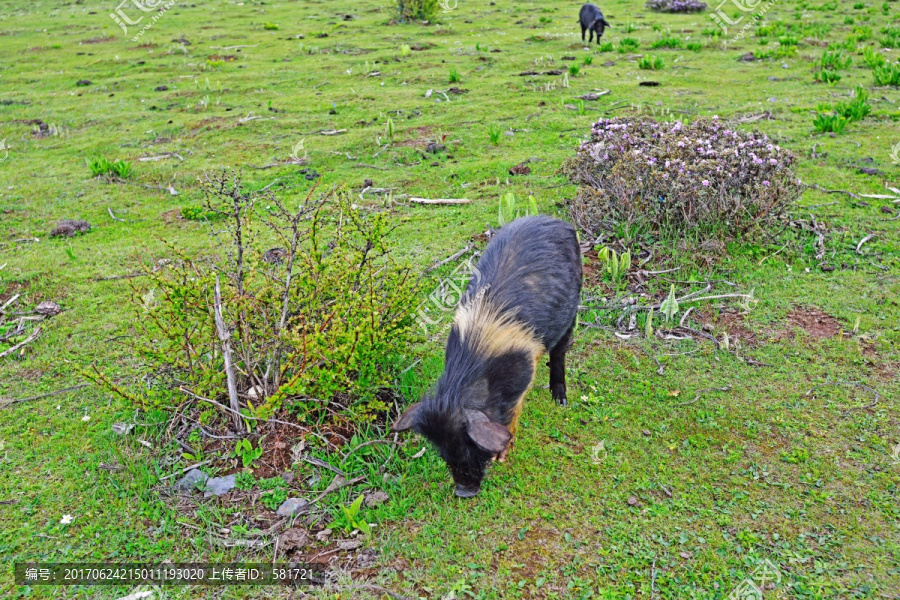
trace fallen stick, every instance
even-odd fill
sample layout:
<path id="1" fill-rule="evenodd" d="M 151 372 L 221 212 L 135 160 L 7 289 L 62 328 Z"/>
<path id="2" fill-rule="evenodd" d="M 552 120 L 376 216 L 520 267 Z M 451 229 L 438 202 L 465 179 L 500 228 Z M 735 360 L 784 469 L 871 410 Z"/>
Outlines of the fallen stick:
<path id="1" fill-rule="evenodd" d="M 13 353 L 24 346 L 32 341 L 37 338 L 41 331 L 41 328 L 38 326 L 25 340 L 1 353 L 0 354 L 0 358 L 2 358 Z"/>
<path id="2" fill-rule="evenodd" d="M 141 277 L 148 275 L 145 273 L 131 273 L 133 274 L 128 274 L 113 276 L 98 278 L 94 279 L 94 281 L 106 281 L 123 279 Z"/>
<path id="3" fill-rule="evenodd" d="M 169 152 L 161 155 L 156 156 L 144 157 L 139 157 L 137 161 L 144 162 L 154 162 L 168 158 L 177 158 L 183 162 L 184 160 L 182 156 L 177 153 L 173 152 Z"/>
<path id="4" fill-rule="evenodd" d="M 230 404 L 233 414 L 233 422 L 237 432 L 243 432 L 243 422 L 241 418 L 235 371 L 232 360 L 231 339 L 231 334 L 226 325 L 223 316 L 220 283 L 217 275 L 215 281 L 214 296 L 215 294 L 214 313 L 217 335 L 222 346 L 223 358 Z"/>
<path id="5" fill-rule="evenodd" d="M 120 218 L 116 217 L 110 207 L 108 207 L 108 212 L 111 218 L 116 221 L 121 222 L 126 222 L 125 220 Z"/>
<path id="6" fill-rule="evenodd" d="M 815 389 L 819 387 L 832 385 L 841 386 L 851 386 L 858 387 L 872 393 L 875 397 L 873 402 L 867 405 L 847 408 L 842 412 L 842 416 L 845 416 L 854 410 L 866 410 L 873 407 L 879 403 L 880 396 L 878 391 L 862 383 L 854 381 L 850 381 L 848 382 L 827 382 L 813 386 L 805 395 L 810 396 Z"/>
<path id="7" fill-rule="evenodd" d="M 6 402 L 2 406 L 6 406 L 17 403 L 22 403 L 45 398 L 73 391 L 84 388 L 91 385 L 87 383 L 74 386 L 27 398 L 15 399 Z"/>
<path id="8" fill-rule="evenodd" d="M 6 308 L 16 301 L 20 296 L 20 294 L 15 294 L 4 303 L 3 306 L 0 306 L 0 313 L 4 313 Z"/>
<path id="9" fill-rule="evenodd" d="M 347 132 L 347 130 L 345 129 L 341 129 L 339 130 L 323 130 L 318 132 L 320 135 L 331 136 L 342 134 Z"/>
<path id="10" fill-rule="evenodd" d="M 211 49 L 215 49 L 228 50 L 242 48 L 249 48 L 258 47 L 258 45 L 234 45 L 236 46 L 216 47 L 210 47 Z"/>
<path id="11" fill-rule="evenodd" d="M 692 404 L 698 401 L 701 396 L 704 392 L 715 391 L 727 392 L 731 390 L 731 386 L 729 385 L 721 388 L 713 387 L 709 388 L 705 388 L 698 390 L 694 399 L 690 401 L 676 404 L 676 406 L 684 406 Z"/>
<path id="12" fill-rule="evenodd" d="M 829 190 L 817 184 L 805 184 L 811 188 L 816 189 L 825 193 L 832 194 L 838 193 L 841 194 L 845 194 L 855 199 L 859 200 L 860 198 L 857 194 L 844 190 Z"/>
<path id="13" fill-rule="evenodd" d="M 191 470 L 210 463 L 212 459 L 208 460 L 194 464 L 179 470 L 177 470 L 169 475 L 160 478 L 160 481 L 166 480 L 171 478 L 177 475 L 187 472 Z"/>
<path id="14" fill-rule="evenodd" d="M 876 235 L 874 234 L 868 234 L 860 241 L 856 247 L 856 252 L 859 254 L 863 254 L 861 251 L 862 246 L 867 242 L 876 237 Z"/>
<path id="15" fill-rule="evenodd" d="M 408 200 L 413 203 L 427 205 L 455 205 L 468 204 L 472 201 L 468 199 L 430 199 L 413 197 Z"/>
<path id="16" fill-rule="evenodd" d="M 338 483 L 337 485 L 332 484 L 318 496 L 309 503 L 312 504 L 316 503 L 326 496 L 340 489 L 351 486 L 366 480 L 366 476 L 358 476 L 358 477 Z"/>
<path id="17" fill-rule="evenodd" d="M 445 259 L 436 262 L 429 267 L 425 269 L 425 273 L 430 272 L 446 264 L 454 261 L 468 252 L 474 247 L 474 243 L 470 243 L 464 248 Z"/>
<path id="18" fill-rule="evenodd" d="M 356 163 L 356 166 L 384 171 L 388 171 L 390 169 L 386 168 L 362 163 Z"/>
<path id="19" fill-rule="evenodd" d="M 301 458 L 306 462 L 313 465 L 318 467 L 325 468 L 346 479 L 347 478 L 347 474 L 339 468 L 332 465 L 323 460 L 314 457 L 304 456 Z"/>

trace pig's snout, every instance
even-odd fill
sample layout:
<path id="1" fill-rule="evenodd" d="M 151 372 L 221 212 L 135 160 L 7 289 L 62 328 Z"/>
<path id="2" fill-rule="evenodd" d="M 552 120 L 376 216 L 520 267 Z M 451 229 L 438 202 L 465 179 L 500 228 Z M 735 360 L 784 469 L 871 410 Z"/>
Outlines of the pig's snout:
<path id="1" fill-rule="evenodd" d="M 481 491 L 479 487 L 468 487 L 457 485 L 455 488 L 455 495 L 462 498 L 471 498 L 477 495 Z"/>

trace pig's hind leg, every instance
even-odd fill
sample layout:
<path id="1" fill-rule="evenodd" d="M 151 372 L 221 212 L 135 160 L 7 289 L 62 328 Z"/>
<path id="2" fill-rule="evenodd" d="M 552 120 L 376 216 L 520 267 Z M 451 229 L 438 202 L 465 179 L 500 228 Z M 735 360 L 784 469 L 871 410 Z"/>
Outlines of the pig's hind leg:
<path id="1" fill-rule="evenodd" d="M 574 327 L 574 322 L 565 334 L 556 345 L 549 351 L 550 387 L 551 395 L 561 406 L 565 406 L 567 402 L 567 394 L 565 374 L 565 359 L 566 353 L 572 342 L 572 335 Z"/>

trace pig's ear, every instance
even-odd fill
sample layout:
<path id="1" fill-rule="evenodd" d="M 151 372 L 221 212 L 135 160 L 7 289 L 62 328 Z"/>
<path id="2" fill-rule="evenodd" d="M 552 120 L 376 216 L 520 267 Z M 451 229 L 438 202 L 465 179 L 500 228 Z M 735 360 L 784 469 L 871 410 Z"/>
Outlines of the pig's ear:
<path id="1" fill-rule="evenodd" d="M 496 422 L 490 420 L 484 412 L 476 410 L 466 410 L 465 414 L 468 427 L 467 428 L 468 434 L 473 441 L 482 449 L 493 454 L 498 454 L 504 451 L 507 447 L 512 436 L 504 426 Z"/>
<path id="2" fill-rule="evenodd" d="M 413 428 L 417 421 L 418 412 L 420 408 L 421 402 L 417 402 L 408 407 L 404 413 L 399 418 L 391 427 L 391 432 L 401 432 Z"/>

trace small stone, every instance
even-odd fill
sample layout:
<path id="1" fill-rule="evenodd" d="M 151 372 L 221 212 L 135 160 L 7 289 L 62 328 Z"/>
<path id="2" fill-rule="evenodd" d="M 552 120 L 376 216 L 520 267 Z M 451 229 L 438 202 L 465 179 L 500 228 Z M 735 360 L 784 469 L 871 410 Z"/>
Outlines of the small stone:
<path id="1" fill-rule="evenodd" d="M 44 316 L 51 317 L 56 315 L 61 312 L 61 307 L 57 303 L 50 301 L 46 301 L 41 303 L 35 308 L 35 312 Z"/>
<path id="2" fill-rule="evenodd" d="M 300 498 L 288 498 L 277 510 L 277 515 L 284 517 L 291 517 L 308 512 L 310 506 L 307 500 Z"/>
<path id="3" fill-rule="evenodd" d="M 442 152 L 447 148 L 442 144 L 432 142 L 427 144 L 426 151 L 430 153 L 435 154 Z"/>
<path id="4" fill-rule="evenodd" d="M 374 183 L 372 179 L 367 178 L 364 180 L 363 187 L 366 188 L 373 187 Z"/>
<path id="5" fill-rule="evenodd" d="M 346 540 L 339 542 L 338 546 L 340 550 L 346 550 L 344 551 L 354 550 L 362 546 L 362 542 L 358 540 Z"/>
<path id="6" fill-rule="evenodd" d="M 370 508 L 374 508 L 382 504 L 389 499 L 388 494 L 384 492 L 379 490 L 366 495 L 365 500 L 365 505 Z"/>
<path id="7" fill-rule="evenodd" d="M 651 432 L 649 430 L 645 429 L 640 432 L 645 436 L 651 436 Z"/>
<path id="8" fill-rule="evenodd" d="M 235 487 L 236 483 L 234 474 L 223 477 L 212 478 L 208 480 L 205 488 L 204 499 L 213 496 L 220 496 L 230 491 Z"/>
<path id="9" fill-rule="evenodd" d="M 283 248 L 277 247 L 267 250 L 263 255 L 262 260 L 267 263 L 272 264 L 280 264 L 288 255 L 288 251 Z M 258 386 L 254 386 L 251 390 L 260 387 Z"/>
<path id="10" fill-rule="evenodd" d="M 377 560 L 377 555 L 373 549 L 364 549 L 356 556 L 356 567 L 363 569 L 373 567 Z"/>
<path id="11" fill-rule="evenodd" d="M 90 86 L 92 82 L 91 81 L 86 79 L 83 79 L 76 82 L 76 86 L 83 87 Z"/>
<path id="12" fill-rule="evenodd" d="M 317 533 L 315 538 L 319 541 L 324 541 L 332 534 L 332 530 L 330 529 L 323 529 L 323 530 Z"/>
<path id="13" fill-rule="evenodd" d="M 295 477 L 294 473 L 290 471 L 285 471 L 281 476 L 284 481 L 288 484 L 292 483 L 295 479 Z"/>
<path id="14" fill-rule="evenodd" d="M 889 214 L 894 214 L 894 210 L 891 207 L 887 206 L 882 206 L 880 209 L 882 213 Z"/>
<path id="15" fill-rule="evenodd" d="M 197 469 L 194 469 L 190 471 L 181 479 L 176 483 L 175 488 L 182 491 L 193 491 L 198 489 L 198 486 L 203 485 L 207 482 L 208 478 L 207 474 Z"/>
<path id="16" fill-rule="evenodd" d="M 309 534 L 305 529 L 299 528 L 291 528 L 284 531 L 279 537 L 279 545 L 282 550 L 287 551 L 308 545 L 309 541 Z"/>
<path id="17" fill-rule="evenodd" d="M 682 552 L 679 554 L 682 558 L 686 559 L 688 559 L 692 558 L 693 554 L 685 551 L 686 552 Z"/>
<path id="18" fill-rule="evenodd" d="M 860 167 L 858 171 L 862 174 L 871 175 L 876 175 L 880 174 L 880 171 L 876 168 L 864 167 Z"/>
<path id="19" fill-rule="evenodd" d="M 112 425 L 112 429 L 115 434 L 121 436 L 127 435 L 134 427 L 134 424 L 126 423 L 116 423 Z"/>
<path id="20" fill-rule="evenodd" d="M 248 399 L 253 400 L 258 400 L 264 396 L 264 389 L 260 386 L 252 386 L 245 393 Z M 263 259 L 265 260 L 265 254 Z"/>
<path id="21" fill-rule="evenodd" d="M 630 496 L 627 500 L 627 504 L 630 506 L 636 506 L 639 504 L 639 500 L 634 496 Z"/>
<path id="22" fill-rule="evenodd" d="M 66 219 L 59 222 L 57 227 L 50 232 L 50 237 L 72 237 L 77 233 L 85 233 L 91 230 L 91 226 L 88 222 L 81 220 L 72 220 Z"/>
<path id="23" fill-rule="evenodd" d="M 160 92 L 163 91 L 168 91 L 168 86 L 164 85 L 159 85 L 161 86 L 157 86 L 154 91 Z"/>
<path id="24" fill-rule="evenodd" d="M 531 173 L 531 168 L 527 164 L 523 162 L 509 169 L 509 175 L 527 175 Z"/>

